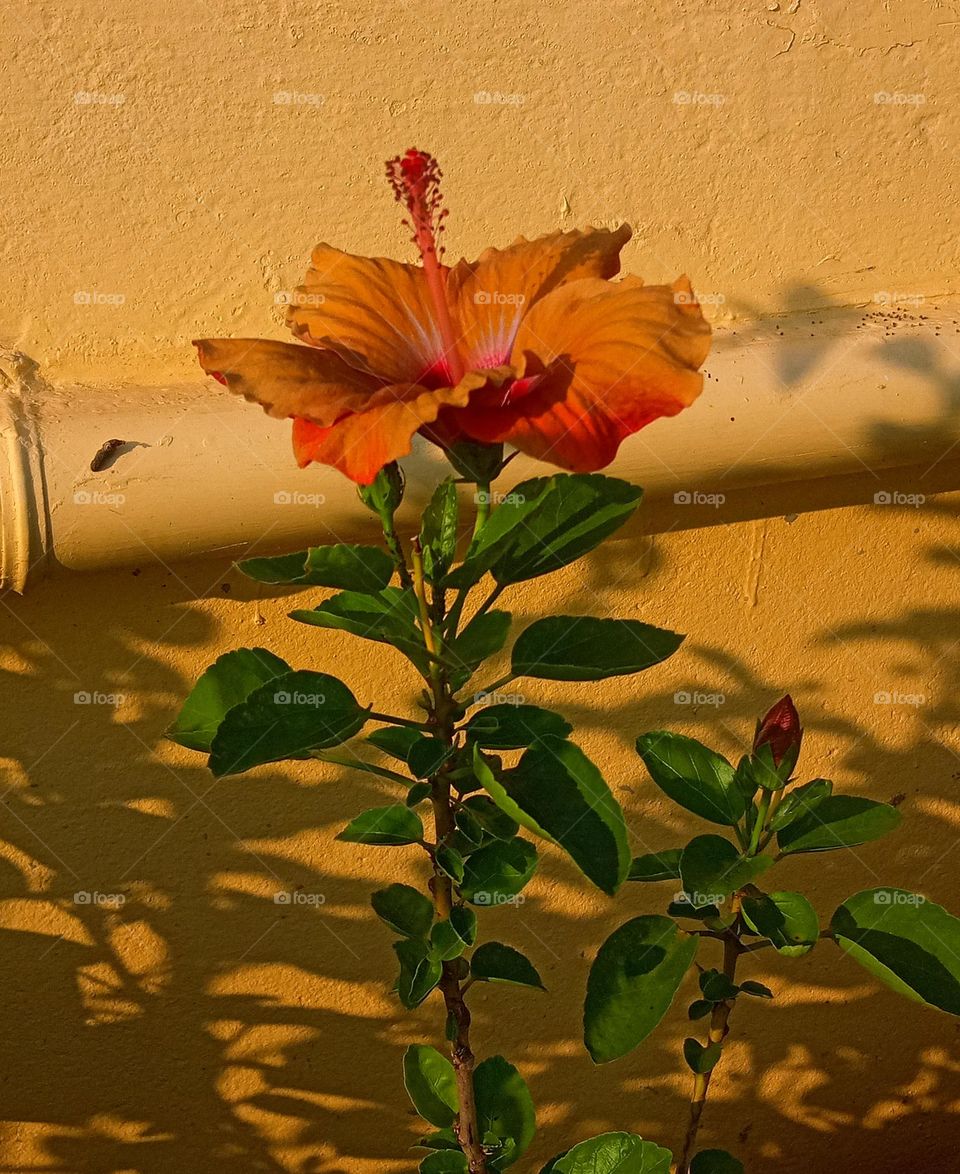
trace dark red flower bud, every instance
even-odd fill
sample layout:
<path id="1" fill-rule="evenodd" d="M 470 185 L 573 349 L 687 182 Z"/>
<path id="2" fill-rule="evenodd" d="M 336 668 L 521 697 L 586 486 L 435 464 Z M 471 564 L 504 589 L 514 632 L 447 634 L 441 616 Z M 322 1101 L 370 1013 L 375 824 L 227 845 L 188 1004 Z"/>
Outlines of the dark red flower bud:
<path id="1" fill-rule="evenodd" d="M 789 758 L 791 768 L 796 763 L 802 739 L 802 730 L 798 713 L 790 696 L 786 695 L 772 707 L 758 725 L 754 743 L 754 754 L 764 746 L 768 746 L 772 755 L 775 768 L 779 766 L 784 760 Z"/>

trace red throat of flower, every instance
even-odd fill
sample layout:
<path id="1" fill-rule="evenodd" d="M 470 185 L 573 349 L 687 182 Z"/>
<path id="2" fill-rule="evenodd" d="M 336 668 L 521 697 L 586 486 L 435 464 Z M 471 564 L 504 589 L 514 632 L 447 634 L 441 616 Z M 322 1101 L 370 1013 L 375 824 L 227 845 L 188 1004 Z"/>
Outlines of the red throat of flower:
<path id="1" fill-rule="evenodd" d="M 457 338 L 446 295 L 445 272 L 440 262 L 444 250 L 439 241 L 448 212 L 444 207 L 440 184 L 442 174 L 436 159 L 428 153 L 411 147 L 404 154 L 386 162 L 387 176 L 397 201 L 406 207 L 410 219 L 403 222 L 413 233 L 412 239 L 419 251 L 444 350 L 443 363 L 452 382 L 458 382 L 464 373 L 463 364 L 458 351 Z"/>

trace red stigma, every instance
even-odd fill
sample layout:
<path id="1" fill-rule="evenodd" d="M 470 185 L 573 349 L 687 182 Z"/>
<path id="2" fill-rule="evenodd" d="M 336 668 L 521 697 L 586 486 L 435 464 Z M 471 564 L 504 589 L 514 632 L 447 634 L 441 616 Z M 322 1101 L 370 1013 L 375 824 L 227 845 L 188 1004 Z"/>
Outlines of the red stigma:
<path id="1" fill-rule="evenodd" d="M 435 158 L 428 153 L 411 147 L 404 154 L 387 162 L 386 172 L 396 200 L 405 206 L 410 215 L 410 220 L 403 223 L 413 231 L 413 240 L 425 261 L 430 254 L 435 258 L 443 254 L 443 249 L 437 245 L 437 238 L 443 230 L 443 221 L 447 215 L 440 189 L 441 171 Z"/>

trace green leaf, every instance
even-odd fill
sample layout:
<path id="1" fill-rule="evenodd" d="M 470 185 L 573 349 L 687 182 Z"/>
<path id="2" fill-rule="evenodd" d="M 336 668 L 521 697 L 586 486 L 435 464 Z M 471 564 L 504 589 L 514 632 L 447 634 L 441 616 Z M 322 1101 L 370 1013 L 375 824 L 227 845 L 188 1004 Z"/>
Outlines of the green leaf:
<path id="1" fill-rule="evenodd" d="M 747 801 L 735 781 L 735 769 L 724 758 L 692 738 L 663 731 L 655 731 L 638 737 L 636 747 L 655 784 L 678 805 L 712 822 L 734 827 L 745 814 Z"/>
<path id="2" fill-rule="evenodd" d="M 465 899 L 476 905 L 487 906 L 510 903 L 510 899 L 521 892 L 535 871 L 537 863 L 537 851 L 529 841 L 517 838 L 509 841 L 496 841 L 470 855 L 465 862 L 463 879 L 460 888 Z"/>
<path id="3" fill-rule="evenodd" d="M 752 896 L 749 892 L 743 896 L 741 912 L 748 927 L 761 936 L 769 940 L 778 952 L 789 957 L 797 957 L 809 952 L 817 942 L 819 935 L 819 920 L 815 909 L 802 894 L 794 892 L 776 892 L 765 894 L 758 891 Z"/>
<path id="4" fill-rule="evenodd" d="M 528 1088 L 516 1068 L 500 1056 L 493 1056 L 480 1063 L 474 1071 L 474 1084 L 479 1131 L 482 1137 L 489 1135 L 502 1142 L 513 1141 L 509 1157 L 490 1162 L 492 1169 L 503 1169 L 521 1157 L 528 1147 L 535 1133 L 535 1111 Z"/>
<path id="5" fill-rule="evenodd" d="M 344 591 L 323 602 L 314 610 L 298 609 L 290 613 L 291 618 L 309 625 L 348 632 L 366 639 L 387 644 L 401 651 L 424 673 L 428 670 L 429 661 L 421 634 L 416 625 L 418 613 L 416 599 L 412 590 L 390 587 L 379 592 L 370 594 L 348 591 Z"/>
<path id="6" fill-rule="evenodd" d="M 424 735 L 412 728 L 389 726 L 375 731 L 366 737 L 366 741 L 390 756 L 402 762 L 406 765 L 411 747 L 417 742 L 426 740 Z"/>
<path id="7" fill-rule="evenodd" d="M 473 618 L 456 638 L 444 650 L 443 660 L 452 666 L 451 683 L 454 690 L 461 688 L 482 662 L 502 649 L 509 633 L 512 616 L 505 611 L 488 611 Z"/>
<path id="8" fill-rule="evenodd" d="M 669 1174 L 672 1158 L 670 1151 L 636 1135 L 620 1132 L 611 1132 L 583 1142 L 555 1158 L 542 1170 L 540 1174 Z"/>
<path id="9" fill-rule="evenodd" d="M 736 998 L 739 993 L 740 989 L 726 974 L 714 968 L 701 973 L 699 977 L 699 985 L 704 998 L 712 1003 L 716 1003 Z"/>
<path id="10" fill-rule="evenodd" d="M 475 978 L 487 981 L 500 982 L 545 989 L 538 971 L 524 955 L 512 947 L 498 942 L 486 942 L 475 951 L 471 959 L 471 973 Z"/>
<path id="11" fill-rule="evenodd" d="M 236 565 L 248 577 L 259 582 L 271 584 L 312 585 L 351 591 L 378 592 L 388 585 L 394 570 L 393 559 L 379 547 L 339 544 L 312 548 L 296 553 L 273 558 L 255 558 L 242 561 Z"/>
<path id="12" fill-rule="evenodd" d="M 415 1148 L 422 1148 L 440 1151 L 455 1151 L 460 1152 L 460 1147 L 453 1130 L 449 1128 L 434 1132 L 419 1139 Z"/>
<path id="13" fill-rule="evenodd" d="M 719 1149 L 702 1150 L 694 1156 L 690 1166 L 690 1174 L 744 1174 L 744 1167 L 742 1163 L 727 1152 Z"/>
<path id="14" fill-rule="evenodd" d="M 676 633 L 633 620 L 602 619 L 580 616 L 553 616 L 536 621 L 523 631 L 512 648 L 513 675 L 549 680 L 592 681 L 639 672 L 665 660 L 678 649 L 684 638 Z"/>
<path id="15" fill-rule="evenodd" d="M 488 795 L 471 795 L 463 804 L 480 825 L 485 835 L 493 839 L 510 840 L 515 837 L 519 829 L 519 824 L 499 808 Z"/>
<path id="16" fill-rule="evenodd" d="M 440 1150 L 423 1159 L 419 1167 L 419 1174 L 468 1174 L 468 1162 L 466 1156 L 459 1150 Z"/>
<path id="17" fill-rule="evenodd" d="M 482 578 L 509 546 L 541 502 L 553 488 L 549 485 L 534 481 L 517 486 L 491 514 L 468 548 L 464 561 L 447 575 L 444 586 L 460 589 L 472 586 Z"/>
<path id="18" fill-rule="evenodd" d="M 680 879 L 679 863 L 683 849 L 675 848 L 636 857 L 632 862 L 626 880 L 647 882 Z"/>
<path id="19" fill-rule="evenodd" d="M 400 963 L 400 973 L 397 984 L 397 993 L 403 1005 L 408 1009 L 413 1009 L 420 1005 L 438 984 L 442 974 L 442 962 L 431 955 L 428 944 L 418 939 L 407 939 L 394 943 L 393 947 Z"/>
<path id="20" fill-rule="evenodd" d="M 693 1000 L 688 1009 L 688 1016 L 690 1020 L 698 1020 L 712 1013 L 714 1004 L 708 1000 L 704 999 Z"/>
<path id="21" fill-rule="evenodd" d="M 744 856 L 732 842 L 718 835 L 703 835 L 694 838 L 683 851 L 680 860 L 680 873 L 686 899 L 696 908 L 711 905 L 721 906 L 728 897 L 768 869 L 774 863 L 770 856 Z"/>
<path id="22" fill-rule="evenodd" d="M 561 715 L 534 705 L 494 704 L 475 713 L 464 728 L 468 740 L 484 748 L 506 750 L 526 748 L 538 739 L 547 736 L 565 738 L 574 728 Z"/>
<path id="23" fill-rule="evenodd" d="M 289 665 L 269 651 L 259 648 L 242 648 L 222 655 L 200 677 L 185 702 L 174 724 L 167 732 L 167 738 L 187 748 L 207 752 L 221 723 L 230 709 L 243 702 L 258 687 L 290 671 Z"/>
<path id="24" fill-rule="evenodd" d="M 517 766 L 498 779 L 483 760 L 478 747 L 475 751 L 475 771 L 484 788 L 505 812 L 524 826 L 564 848 L 585 875 L 604 892 L 613 895 L 625 879 L 630 863 L 627 835 L 622 812 L 597 768 L 573 742 L 547 736 L 525 751 Z"/>
<path id="25" fill-rule="evenodd" d="M 431 784 L 424 782 L 419 782 L 414 784 L 409 788 L 405 802 L 405 805 L 412 808 L 418 805 L 431 795 L 432 789 Z"/>
<path id="26" fill-rule="evenodd" d="M 763 984 L 753 980 L 747 980 L 740 984 L 740 991 L 744 994 L 764 999 L 773 999 L 774 995 L 770 988 Z"/>
<path id="27" fill-rule="evenodd" d="M 408 885 L 396 883 L 373 893 L 371 897 L 371 904 L 376 914 L 396 932 L 405 937 L 424 938 L 430 931 L 434 915 L 432 902 L 422 893 Z"/>
<path id="28" fill-rule="evenodd" d="M 440 581 L 446 573 L 455 555 L 458 529 L 458 502 L 456 486 L 452 478 L 448 478 L 437 486 L 422 516 L 420 534 L 425 575 L 430 582 Z"/>
<path id="29" fill-rule="evenodd" d="M 419 779 L 431 777 L 438 771 L 440 767 L 454 752 L 454 748 L 445 742 L 432 737 L 421 737 L 411 745 L 407 760 L 409 768 L 412 774 Z"/>
<path id="30" fill-rule="evenodd" d="M 359 733 L 368 715 L 344 683 L 327 674 L 308 671 L 293 671 L 275 677 L 250 693 L 246 699 L 228 712 L 212 741 L 209 767 L 216 777 L 241 773 L 256 766 L 286 759 L 309 757 L 311 751 L 338 745 Z"/>
<path id="31" fill-rule="evenodd" d="M 897 808 L 859 796 L 835 795 L 824 799 L 811 811 L 792 822 L 778 833 L 777 842 L 782 854 L 825 851 L 859 845 L 881 837 L 896 828 L 901 823 L 901 816 Z"/>
<path id="32" fill-rule="evenodd" d="M 673 920 L 662 916 L 641 916 L 628 921 L 611 935 L 601 947 L 589 975 L 584 1013 L 585 1044 L 595 1064 L 604 1063 L 623 1057 L 650 1034 L 667 1012 L 680 985 L 696 954 L 698 939 L 681 931 Z"/>
<path id="33" fill-rule="evenodd" d="M 449 1128 L 454 1122 L 459 1111 L 459 1100 L 454 1070 L 451 1062 L 434 1048 L 421 1045 L 411 1045 L 406 1050 L 403 1060 L 403 1076 L 405 1088 L 416 1110 L 424 1120 L 441 1129 Z"/>
<path id="34" fill-rule="evenodd" d="M 438 922 L 433 928 L 430 940 L 431 948 L 434 955 L 444 961 L 450 961 L 461 956 L 467 948 L 475 944 L 477 933 L 477 915 L 472 909 L 456 905 L 452 910 L 449 920 Z"/>
<path id="35" fill-rule="evenodd" d="M 861 892 L 847 899 L 835 912 L 830 927 L 832 935 L 845 952 L 873 975 L 901 994 L 954 1015 L 960 1015 L 960 919 L 921 896 L 902 889 L 880 888 Z"/>
<path id="36" fill-rule="evenodd" d="M 556 474 L 521 483 L 512 492 L 526 498 L 535 498 L 539 504 L 513 532 L 508 548 L 493 565 L 492 574 L 499 584 L 508 585 L 550 573 L 576 560 L 593 549 L 628 520 L 640 502 L 643 490 L 624 481 L 599 474 Z"/>
<path id="37" fill-rule="evenodd" d="M 423 840 L 424 830 L 419 816 L 405 805 L 395 804 L 371 809 L 356 817 L 335 839 L 341 841 L 386 846 L 402 846 Z"/>
<path id="38" fill-rule="evenodd" d="M 684 1040 L 683 1049 L 684 1059 L 693 1073 L 702 1075 L 710 1072 L 719 1060 L 722 1052 L 722 1046 L 719 1042 L 705 1046 L 698 1040 L 691 1036 Z"/>
<path id="39" fill-rule="evenodd" d="M 437 846 L 434 855 L 434 861 L 438 868 L 458 885 L 462 882 L 464 877 L 465 861 L 459 852 L 446 843 L 442 843 Z"/>
<path id="40" fill-rule="evenodd" d="M 832 794 L 834 783 L 825 779 L 815 779 L 790 791 L 784 798 L 768 823 L 768 829 L 773 832 L 778 832 L 800 818 L 810 814 L 821 802 Z"/>

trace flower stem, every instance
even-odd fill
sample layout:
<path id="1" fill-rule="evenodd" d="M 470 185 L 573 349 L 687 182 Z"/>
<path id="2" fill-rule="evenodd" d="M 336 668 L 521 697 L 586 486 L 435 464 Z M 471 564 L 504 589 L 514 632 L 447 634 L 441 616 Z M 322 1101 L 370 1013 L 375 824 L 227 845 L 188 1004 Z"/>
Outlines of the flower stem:
<path id="1" fill-rule="evenodd" d="M 690 1164 L 693 1159 L 698 1131 L 715 1065 L 710 1072 L 695 1075 L 689 1110 L 687 1131 L 676 1174 L 689 1174 Z M 729 1031 L 728 1021 L 733 1007 L 733 1000 L 726 1000 L 715 1005 L 712 1012 L 706 1045 L 721 1045 Z M 723 972 L 732 983 L 735 979 L 737 962 L 742 949 L 736 932 L 730 929 L 724 937 Z"/>

